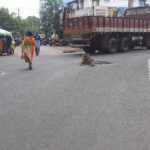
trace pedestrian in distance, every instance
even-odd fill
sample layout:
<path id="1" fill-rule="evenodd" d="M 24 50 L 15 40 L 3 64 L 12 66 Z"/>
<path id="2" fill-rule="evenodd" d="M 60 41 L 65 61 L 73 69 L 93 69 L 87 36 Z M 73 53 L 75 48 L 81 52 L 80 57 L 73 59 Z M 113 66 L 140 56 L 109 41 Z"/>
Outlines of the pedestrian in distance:
<path id="1" fill-rule="evenodd" d="M 59 38 L 58 34 L 54 32 L 50 38 L 51 44 L 51 45 L 55 46 L 56 44 L 57 41 L 58 43 Z"/>
<path id="2" fill-rule="evenodd" d="M 21 48 L 22 46 L 22 53 L 21 58 L 25 60 L 25 62 L 29 64 L 29 70 L 32 70 L 32 64 L 35 48 L 36 45 L 34 39 L 32 37 L 32 32 L 28 31 L 27 31 L 26 35 L 23 40 L 22 43 Z"/>
<path id="3" fill-rule="evenodd" d="M 41 43 L 40 45 L 41 41 L 40 35 L 36 34 L 34 38 L 36 46 L 35 51 L 37 56 L 39 56 L 40 50 Z"/>

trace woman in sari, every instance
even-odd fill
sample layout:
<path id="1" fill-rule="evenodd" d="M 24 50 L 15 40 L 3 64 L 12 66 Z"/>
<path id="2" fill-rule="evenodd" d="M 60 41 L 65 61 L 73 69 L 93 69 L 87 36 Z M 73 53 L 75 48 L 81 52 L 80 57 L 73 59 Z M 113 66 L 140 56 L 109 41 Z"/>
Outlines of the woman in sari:
<path id="1" fill-rule="evenodd" d="M 33 38 L 32 39 L 32 34 L 29 30 L 26 34 L 26 35 L 22 42 L 22 59 L 24 59 L 26 63 L 27 62 L 29 65 L 29 69 L 32 70 L 32 62 L 34 54 L 35 48 L 35 42 Z"/>

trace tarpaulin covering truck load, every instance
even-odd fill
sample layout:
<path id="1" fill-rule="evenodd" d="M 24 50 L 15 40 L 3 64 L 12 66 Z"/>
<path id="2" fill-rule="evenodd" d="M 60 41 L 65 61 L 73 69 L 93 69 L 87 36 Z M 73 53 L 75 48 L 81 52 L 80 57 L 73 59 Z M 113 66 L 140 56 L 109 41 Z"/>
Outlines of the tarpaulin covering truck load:
<path id="1" fill-rule="evenodd" d="M 127 9 L 124 13 L 124 17 L 113 17 L 91 16 L 85 16 L 81 17 L 69 18 L 64 19 L 63 24 L 64 39 L 68 42 L 70 46 L 75 47 L 79 47 L 81 48 L 88 53 L 93 53 L 97 50 L 98 51 L 103 51 L 111 53 L 114 53 L 120 51 L 127 51 L 134 48 L 136 46 L 140 44 L 145 47 L 150 48 L 150 7 L 148 6 L 143 6 L 145 7 L 140 7 Z"/>

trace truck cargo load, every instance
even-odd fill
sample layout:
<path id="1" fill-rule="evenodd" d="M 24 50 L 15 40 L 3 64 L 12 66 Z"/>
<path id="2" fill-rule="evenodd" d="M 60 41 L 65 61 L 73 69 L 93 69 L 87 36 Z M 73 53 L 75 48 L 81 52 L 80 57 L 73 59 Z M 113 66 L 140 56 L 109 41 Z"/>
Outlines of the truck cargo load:
<path id="1" fill-rule="evenodd" d="M 137 45 L 142 42 L 142 45 L 148 48 L 150 48 L 150 9 L 149 5 L 144 7 L 133 8 L 127 9 L 124 13 L 124 17 L 113 17 L 97 16 L 91 15 L 79 17 L 69 18 L 64 19 L 63 23 L 64 39 L 68 42 L 70 46 L 84 48 L 82 49 L 89 53 L 93 53 L 97 50 L 98 51 L 107 51 L 111 53 L 114 53 L 120 51 L 127 51 L 133 48 Z M 140 15 L 141 17 L 138 16 Z"/>

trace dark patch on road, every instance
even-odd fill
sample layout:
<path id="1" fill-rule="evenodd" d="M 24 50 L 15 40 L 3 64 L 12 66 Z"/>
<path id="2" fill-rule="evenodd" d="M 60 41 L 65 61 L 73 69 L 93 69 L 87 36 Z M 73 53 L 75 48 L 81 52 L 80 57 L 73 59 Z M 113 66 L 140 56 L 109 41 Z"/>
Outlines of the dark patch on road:
<path id="1" fill-rule="evenodd" d="M 81 52 L 79 51 L 73 50 L 75 51 L 71 50 L 69 51 L 63 51 L 63 53 L 70 53 Z"/>
<path id="2" fill-rule="evenodd" d="M 111 62 L 103 61 L 94 61 L 94 64 L 97 65 L 97 64 L 102 65 L 106 65 L 113 64 Z"/>
<path id="3" fill-rule="evenodd" d="M 5 74 L 6 76 L 6 73 L 2 71 L 0 71 L 0 75 L 4 76 Z"/>
<path id="4" fill-rule="evenodd" d="M 112 63 L 111 62 L 103 61 L 94 61 L 90 64 L 82 64 L 81 62 L 81 65 L 88 65 L 92 67 L 96 66 L 97 65 L 104 65 L 102 66 L 107 65 L 111 65 Z"/>

